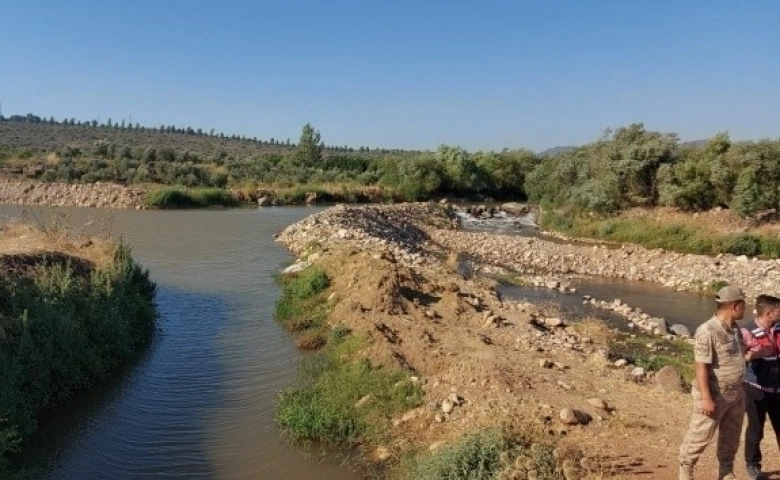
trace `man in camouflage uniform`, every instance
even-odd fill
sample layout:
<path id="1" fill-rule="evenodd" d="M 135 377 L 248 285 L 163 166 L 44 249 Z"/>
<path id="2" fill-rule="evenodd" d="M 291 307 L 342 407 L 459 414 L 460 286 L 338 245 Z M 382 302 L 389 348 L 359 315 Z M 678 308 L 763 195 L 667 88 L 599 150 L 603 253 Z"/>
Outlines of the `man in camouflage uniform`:
<path id="1" fill-rule="evenodd" d="M 695 334 L 694 357 L 696 378 L 692 388 L 693 410 L 691 421 L 680 448 L 680 480 L 692 480 L 694 466 L 717 430 L 717 456 L 719 463 L 719 480 L 734 479 L 733 463 L 738 448 L 745 411 L 745 397 L 742 385 L 745 373 L 744 345 L 736 322 L 744 316 L 745 302 L 742 289 L 727 285 L 716 294 L 717 310 L 713 317 L 698 327 Z"/>

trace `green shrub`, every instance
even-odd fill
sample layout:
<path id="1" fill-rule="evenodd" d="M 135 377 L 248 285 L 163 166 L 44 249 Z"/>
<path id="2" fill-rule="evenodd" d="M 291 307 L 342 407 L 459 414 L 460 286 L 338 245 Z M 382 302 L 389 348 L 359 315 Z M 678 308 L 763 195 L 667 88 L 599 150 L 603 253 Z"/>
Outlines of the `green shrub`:
<path id="1" fill-rule="evenodd" d="M 422 455 L 416 458 L 407 469 L 406 478 L 433 480 L 487 480 L 494 479 L 501 466 L 498 455 L 508 446 L 506 439 L 498 431 L 488 431 L 471 434 L 450 445 L 446 445 L 442 447 L 432 455 Z"/>
<path id="2" fill-rule="evenodd" d="M 497 430 L 487 430 L 473 433 L 461 438 L 452 444 L 443 446 L 432 454 L 422 453 L 408 460 L 400 466 L 400 478 L 409 478 L 431 480 L 485 480 L 497 478 L 523 478 L 530 477 L 530 470 L 535 473 L 535 478 L 549 480 L 563 478 L 559 462 L 570 456 L 579 457 L 579 453 L 575 451 L 566 452 L 556 461 L 553 446 L 541 443 L 533 443 L 522 435 L 528 432 L 503 433 Z"/>
<path id="3" fill-rule="evenodd" d="M 14 448 L 17 440 L 23 440 L 36 430 L 38 414 L 47 407 L 61 402 L 77 390 L 89 387 L 106 378 L 120 366 L 131 360 L 149 341 L 154 331 L 155 312 L 153 302 L 155 286 L 148 278 L 148 274 L 133 261 L 127 249 L 120 246 L 110 264 L 95 269 L 89 274 L 77 273 L 71 264 L 55 264 L 37 269 L 28 274 L 0 275 L 0 350 L 0 409 L 6 421 L 0 425 L 0 457 Z"/>
<path id="4" fill-rule="evenodd" d="M 149 192 L 146 198 L 147 205 L 152 208 L 165 209 L 202 208 L 216 206 L 235 206 L 239 203 L 230 193 L 225 190 L 212 188 L 200 189 L 186 189 L 178 187 L 165 187 Z"/>
<path id="5" fill-rule="evenodd" d="M 199 207 L 204 207 L 217 206 L 230 207 L 238 205 L 238 202 L 231 193 L 223 189 L 213 188 L 208 188 L 195 190 L 193 194 Z"/>
<path id="6" fill-rule="evenodd" d="M 300 368 L 299 386 L 281 392 L 276 414 L 277 421 L 287 436 L 294 441 L 315 441 L 341 445 L 352 445 L 374 440 L 381 437 L 392 414 L 420 405 L 422 392 L 418 384 L 408 380 L 408 373 L 375 365 L 366 359 L 353 360 L 344 354 L 360 347 L 365 342 L 360 337 L 339 335 L 340 341 L 335 341 L 333 336 L 324 350 L 309 356 Z M 361 406 L 355 404 L 367 395 L 372 395 Z"/>
<path id="7" fill-rule="evenodd" d="M 166 209 L 179 208 L 194 208 L 198 206 L 193 197 L 185 189 L 174 187 L 166 187 L 155 190 L 148 193 L 146 200 L 148 206 L 154 208 Z"/>
<path id="8" fill-rule="evenodd" d="M 761 239 L 753 235 L 745 234 L 741 234 L 726 238 L 723 244 L 723 248 L 724 252 L 736 255 L 740 255 L 755 256 L 761 253 Z"/>
<path id="9" fill-rule="evenodd" d="M 780 239 L 774 237 L 764 236 L 760 236 L 760 242 L 761 246 L 760 247 L 761 255 L 770 258 L 780 258 Z"/>

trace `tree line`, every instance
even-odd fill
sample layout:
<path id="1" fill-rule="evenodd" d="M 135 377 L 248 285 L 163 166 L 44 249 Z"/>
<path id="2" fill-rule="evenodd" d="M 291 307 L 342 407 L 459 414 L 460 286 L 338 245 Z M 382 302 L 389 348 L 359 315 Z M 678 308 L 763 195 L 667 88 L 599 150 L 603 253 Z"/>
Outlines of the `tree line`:
<path id="1" fill-rule="evenodd" d="M 634 207 L 672 206 L 692 212 L 717 207 L 731 208 L 745 217 L 765 209 L 780 208 L 780 139 L 732 142 L 727 133 L 720 133 L 706 141 L 685 143 L 675 134 L 648 130 L 640 122 L 604 132 L 596 141 L 545 156 L 523 149 L 469 152 L 457 146 L 441 145 L 436 151 L 360 150 L 328 148 L 313 125 L 305 124 L 298 142 L 272 150 L 237 148 L 243 140 L 209 139 L 192 144 L 175 140 L 189 135 L 168 135 L 166 128 L 142 137 L 126 136 L 98 136 L 90 142 L 63 142 L 56 148 L 31 148 L 22 142 L 11 146 L 0 135 L 0 166 L 6 174 L 34 176 L 44 181 L 82 182 L 111 181 L 130 184 L 149 183 L 195 187 L 242 188 L 262 185 L 286 188 L 294 186 L 339 185 L 387 188 L 396 200 L 421 200 L 449 196 L 478 200 L 525 199 L 545 205 L 608 214 Z"/>
<path id="2" fill-rule="evenodd" d="M 540 163 L 528 176 L 524 189 L 531 200 L 558 207 L 565 206 L 578 210 L 609 214 L 633 207 L 673 206 L 686 211 L 701 211 L 717 207 L 730 208 L 743 216 L 750 216 L 761 210 L 780 208 L 780 139 L 732 142 L 727 133 L 720 133 L 705 142 L 681 143 L 677 135 L 646 130 L 641 122 L 606 132 L 596 141 L 566 152 Z"/>
<path id="3" fill-rule="evenodd" d="M 250 137 L 234 134 L 229 135 L 221 132 L 216 132 L 214 128 L 206 130 L 202 128 L 194 128 L 190 126 L 178 127 L 174 124 L 154 126 L 144 126 L 139 123 L 125 120 L 113 121 L 110 117 L 104 122 L 95 119 L 83 121 L 72 117 L 56 120 L 53 116 L 43 117 L 31 113 L 24 115 L 12 115 L 8 117 L 0 116 L 0 123 L 47 125 L 99 130 L 105 132 L 155 133 L 173 135 L 182 135 L 211 138 L 227 139 L 238 141 L 255 143 L 260 145 L 296 147 L 295 143 L 289 138 L 283 139 L 269 138 L 264 140 L 256 136 Z M 345 145 L 324 145 L 325 151 L 369 153 L 373 151 L 387 153 L 391 151 L 400 152 L 400 149 L 372 149 L 366 145 L 355 148 Z"/>

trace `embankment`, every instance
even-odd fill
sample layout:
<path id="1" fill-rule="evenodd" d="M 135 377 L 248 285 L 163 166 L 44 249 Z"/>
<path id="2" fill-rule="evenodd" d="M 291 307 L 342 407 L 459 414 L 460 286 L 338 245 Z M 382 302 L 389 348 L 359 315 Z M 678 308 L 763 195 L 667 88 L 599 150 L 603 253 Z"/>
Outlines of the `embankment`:
<path id="1" fill-rule="evenodd" d="M 130 209 L 139 209 L 144 208 L 145 191 L 139 189 L 135 189 L 112 183 L 72 184 L 9 180 L 0 180 L 0 204 L 10 204 L 30 206 L 69 206 Z"/>
<path id="2" fill-rule="evenodd" d="M 37 417 L 45 410 L 55 407 L 76 391 L 88 388 L 116 373 L 120 367 L 130 361 L 147 345 L 153 334 L 156 315 L 154 305 L 155 286 L 144 269 L 135 263 L 126 247 L 97 239 L 73 239 L 47 233 L 22 225 L 3 225 L 0 231 L 0 380 L 0 463 L 7 454 L 24 447 L 24 440 L 37 429 Z"/>
<path id="3" fill-rule="evenodd" d="M 538 239 L 458 231 L 450 210 L 433 204 L 405 204 L 390 206 L 335 207 L 306 218 L 282 231 L 277 238 L 301 258 L 291 271 L 313 267 L 324 269 L 331 281 L 321 298 L 327 298 L 327 325 L 369 339 L 365 347 L 350 358 L 406 370 L 409 382 L 420 382 L 422 405 L 387 417 L 383 436 L 366 454 L 370 460 L 392 464 L 415 451 L 413 467 L 400 467 L 402 478 L 415 478 L 413 472 L 431 472 L 464 461 L 463 451 L 489 452 L 477 464 L 506 478 L 548 478 L 602 478 L 606 475 L 649 475 L 655 478 L 676 478 L 675 451 L 690 411 L 690 400 L 679 372 L 690 367 L 690 347 L 683 341 L 616 333 L 595 320 L 574 325 L 552 306 L 504 301 L 495 293 L 495 282 L 479 275 L 480 270 L 501 268 L 537 274 L 594 274 L 657 282 L 675 288 L 696 290 L 716 280 L 743 285 L 751 295 L 777 281 L 776 262 L 722 256 L 718 258 L 647 250 L 633 246 L 615 249 L 591 245 L 567 245 Z M 472 433 L 498 430 L 520 440 L 511 448 L 474 445 Z M 358 409 L 367 402 L 381 402 L 381 395 L 360 391 L 345 408 Z M 461 268 L 467 263 L 474 264 L 475 270 Z"/>

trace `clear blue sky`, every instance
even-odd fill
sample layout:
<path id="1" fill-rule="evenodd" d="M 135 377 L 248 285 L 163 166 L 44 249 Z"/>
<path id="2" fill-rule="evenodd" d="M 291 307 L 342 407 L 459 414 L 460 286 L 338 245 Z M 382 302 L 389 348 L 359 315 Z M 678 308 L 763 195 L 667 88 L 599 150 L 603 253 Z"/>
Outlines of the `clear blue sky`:
<path id="1" fill-rule="evenodd" d="M 458 145 L 472 151 L 522 147 L 536 150 L 593 141 L 607 128 L 643 121 L 648 129 L 679 133 L 684 141 L 704 138 L 725 130 L 735 139 L 780 138 L 780 2 L 772 0 L 729 1 L 503 0 L 474 1 L 386 0 L 340 1 L 195 1 L 191 0 L 67 1 L 1 0 L 0 5 L 0 99 L 3 115 L 31 113 L 59 118 L 131 120 L 149 126 L 174 124 L 258 137 L 297 140 L 303 123 L 311 122 L 327 144 L 399 148 L 435 149 L 440 144 Z"/>

